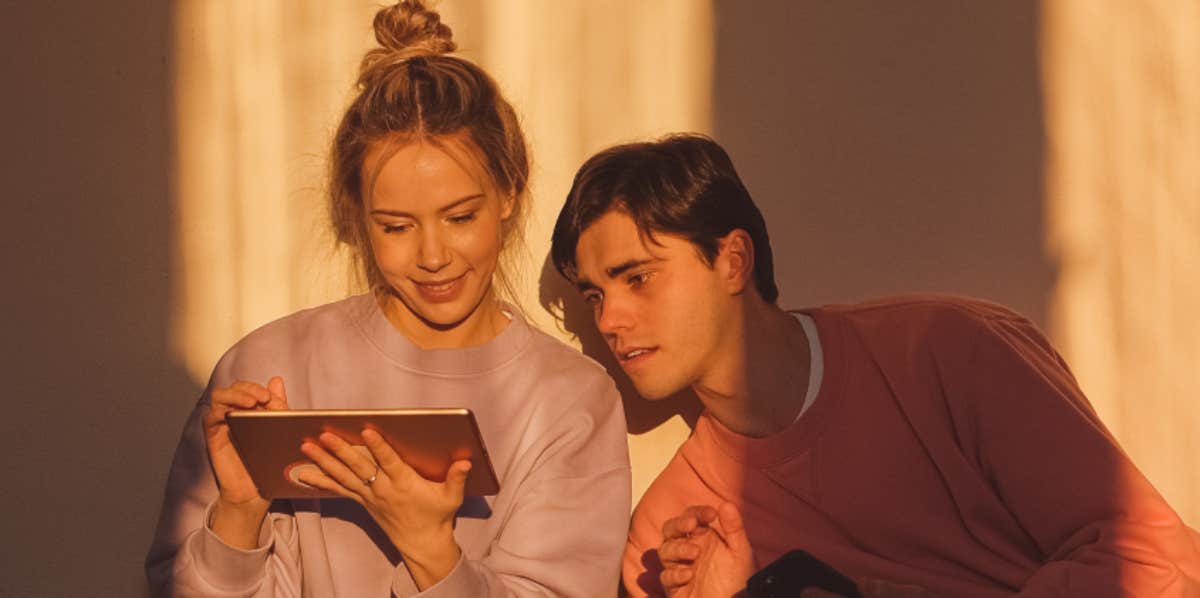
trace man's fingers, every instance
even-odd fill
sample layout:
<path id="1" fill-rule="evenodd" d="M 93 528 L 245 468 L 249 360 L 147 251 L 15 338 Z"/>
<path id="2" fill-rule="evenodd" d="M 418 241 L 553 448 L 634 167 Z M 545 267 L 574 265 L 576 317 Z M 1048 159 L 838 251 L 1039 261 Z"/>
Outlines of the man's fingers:
<path id="1" fill-rule="evenodd" d="M 671 540 L 663 542 L 658 549 L 658 554 L 661 561 L 666 568 L 675 564 L 689 564 L 701 555 L 701 547 L 695 543 L 685 540 L 679 540 Z"/>
<path id="2" fill-rule="evenodd" d="M 749 550 L 749 541 L 745 533 L 744 522 L 739 509 L 732 502 L 726 502 L 721 504 L 717 510 L 718 514 L 717 523 L 712 526 L 717 529 L 725 543 L 735 550 L 742 549 Z"/>
<path id="3" fill-rule="evenodd" d="M 732 502 L 726 502 L 721 504 L 717 511 L 721 530 L 727 534 L 735 534 L 744 532 L 744 523 L 739 509 Z"/>
<path id="4" fill-rule="evenodd" d="M 704 505 L 688 507 L 682 514 L 665 522 L 663 528 L 664 539 L 668 539 L 687 536 L 703 526 L 707 525 L 716 519 L 717 511 L 710 506 Z"/>
<path id="5" fill-rule="evenodd" d="M 669 519 L 664 523 L 663 530 L 663 535 L 664 539 L 671 539 L 687 537 L 689 533 L 697 527 L 698 523 L 695 518 L 685 514 L 681 516 Z"/>
<path id="6" fill-rule="evenodd" d="M 669 594 L 673 591 L 688 584 L 694 576 L 694 572 L 692 568 L 688 567 L 678 567 L 664 570 L 660 575 L 660 584 Z"/>
<path id="7" fill-rule="evenodd" d="M 696 505 L 688 508 L 687 512 L 691 513 L 701 525 L 709 525 L 718 519 L 718 510 L 708 505 Z"/>

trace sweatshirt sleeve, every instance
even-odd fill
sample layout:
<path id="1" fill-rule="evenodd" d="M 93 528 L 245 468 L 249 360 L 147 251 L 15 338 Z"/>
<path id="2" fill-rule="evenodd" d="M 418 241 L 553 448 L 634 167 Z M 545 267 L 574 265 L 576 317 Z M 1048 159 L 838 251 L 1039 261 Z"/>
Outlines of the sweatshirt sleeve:
<path id="1" fill-rule="evenodd" d="M 982 319 L 975 331 L 971 357 L 954 386 L 970 389 L 969 405 L 975 412 L 980 464 L 996 491 L 1043 554 L 1043 565 L 1031 575 L 1017 595 L 1028 598 L 1069 595 L 1186 597 L 1200 595 L 1200 544 L 1196 532 L 1186 526 L 1124 452 L 1098 418 L 1063 361 L 1040 332 L 1027 320 L 1014 316 Z"/>
<path id="2" fill-rule="evenodd" d="M 417 595 L 422 598 L 554 596 L 558 597 L 615 596 L 630 515 L 631 485 L 625 422 L 621 402 L 613 383 L 605 376 L 596 376 L 593 383 L 575 391 L 593 395 L 583 405 L 561 413 L 537 447 L 536 462 L 520 486 L 515 508 L 487 555 L 477 560 L 464 557 L 446 578 Z M 407 595 L 399 582 L 392 589 L 397 596 Z"/>
<path id="3" fill-rule="evenodd" d="M 208 459 L 201 419 L 210 402 L 207 390 L 189 416 L 171 465 L 158 525 L 145 565 L 152 596 L 233 598 L 238 597 L 287 597 L 300 595 L 300 563 L 293 516 L 271 511 L 264 522 L 257 550 L 244 550 L 228 546 L 208 528 L 209 514 L 219 492 Z M 224 367 L 219 364 L 209 388 L 228 382 Z"/>

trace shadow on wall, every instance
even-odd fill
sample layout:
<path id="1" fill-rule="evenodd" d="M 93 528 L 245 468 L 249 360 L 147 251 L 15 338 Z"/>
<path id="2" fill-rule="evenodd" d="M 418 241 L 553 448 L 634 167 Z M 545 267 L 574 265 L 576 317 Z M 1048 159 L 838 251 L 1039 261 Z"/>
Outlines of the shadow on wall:
<path id="1" fill-rule="evenodd" d="M 6 116 L 5 189 L 11 211 L 4 220 L 6 282 L 4 364 L 6 430 L 3 469 L 7 478 L 1 501 L 5 547 L 0 554 L 0 596 L 139 596 L 145 591 L 142 562 L 149 544 L 171 455 L 184 419 L 201 390 L 168 356 L 169 270 L 171 228 L 169 82 L 170 2 L 120 1 L 66 6 L 50 3 L 7 3 L 0 18 L 0 80 L 12 83 L 1 100 Z"/>
<path id="2" fill-rule="evenodd" d="M 680 415 L 690 429 L 694 427 L 701 410 L 699 401 L 690 389 L 668 398 L 656 401 L 648 401 L 638 394 L 631 381 L 620 367 L 594 323 L 592 308 L 585 303 L 577 290 L 559 274 L 548 255 L 543 263 L 539 279 L 539 302 L 544 309 L 555 317 L 562 328 L 579 339 L 583 353 L 601 364 L 615 382 L 621 396 L 629 432 L 633 434 L 643 434 L 655 428 L 675 415 Z"/>
<path id="3" fill-rule="evenodd" d="M 715 136 L 729 151 L 769 223 L 784 307 L 849 301 L 911 291 L 943 291 L 983 297 L 1013 307 L 1044 327 L 1056 269 L 1045 257 L 1043 116 L 1037 44 L 1037 3 L 1030 0 L 1010 2 L 928 2 L 918 9 L 903 3 L 801 1 L 716 2 Z"/>

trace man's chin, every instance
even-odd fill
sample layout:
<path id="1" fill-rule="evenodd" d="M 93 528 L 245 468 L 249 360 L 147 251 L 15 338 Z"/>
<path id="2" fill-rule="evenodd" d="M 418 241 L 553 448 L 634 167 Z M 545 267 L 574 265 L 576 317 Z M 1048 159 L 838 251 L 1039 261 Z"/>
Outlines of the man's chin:
<path id="1" fill-rule="evenodd" d="M 670 398 L 682 391 L 685 387 L 676 387 L 665 384 L 655 384 L 649 381 L 641 381 L 631 378 L 634 387 L 642 398 L 649 401 L 658 401 Z"/>

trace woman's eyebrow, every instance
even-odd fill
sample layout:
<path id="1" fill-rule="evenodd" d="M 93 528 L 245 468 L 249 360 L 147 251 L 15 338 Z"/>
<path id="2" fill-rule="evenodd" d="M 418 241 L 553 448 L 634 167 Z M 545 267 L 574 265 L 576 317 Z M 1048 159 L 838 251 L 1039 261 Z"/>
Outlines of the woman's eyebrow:
<path id="1" fill-rule="evenodd" d="M 439 214 L 449 211 L 466 203 L 486 197 L 484 193 L 477 193 L 455 200 L 444 206 L 438 209 Z M 372 209 L 370 215 L 382 215 L 398 217 L 413 217 L 410 213 L 398 210 L 380 209 Z"/>

